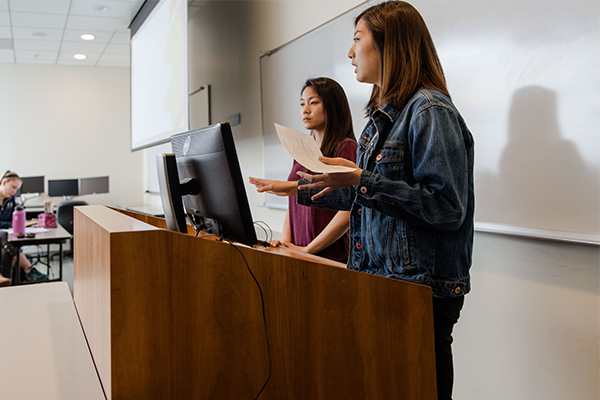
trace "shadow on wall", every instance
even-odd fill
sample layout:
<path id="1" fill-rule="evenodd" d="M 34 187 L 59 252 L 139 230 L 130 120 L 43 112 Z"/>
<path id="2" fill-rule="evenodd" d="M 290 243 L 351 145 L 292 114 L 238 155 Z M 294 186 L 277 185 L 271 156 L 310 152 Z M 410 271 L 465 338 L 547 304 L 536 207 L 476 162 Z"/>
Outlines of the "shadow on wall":
<path id="1" fill-rule="evenodd" d="M 541 86 L 526 86 L 516 91 L 513 97 L 509 117 L 509 140 L 500 160 L 499 176 L 482 176 L 477 183 L 478 195 L 487 197 L 486 201 L 478 202 L 478 207 L 489 207 L 493 209 L 481 210 L 483 215 L 494 215 L 497 220 L 484 222 L 493 222 L 526 227 L 583 232 L 598 232 L 600 219 L 599 210 L 599 175 L 596 169 L 586 165 L 572 141 L 562 138 L 557 117 L 557 101 L 555 92 Z M 590 134 L 585 131 L 579 134 Z"/>

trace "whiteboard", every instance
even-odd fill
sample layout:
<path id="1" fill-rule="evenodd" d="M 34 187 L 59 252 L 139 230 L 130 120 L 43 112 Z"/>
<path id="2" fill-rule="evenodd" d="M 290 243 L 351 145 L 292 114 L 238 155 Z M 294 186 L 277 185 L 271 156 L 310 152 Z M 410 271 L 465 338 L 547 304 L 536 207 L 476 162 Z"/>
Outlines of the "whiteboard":
<path id="1" fill-rule="evenodd" d="M 476 229 L 577 241 L 600 244 L 600 1 L 412 1 L 427 23 L 437 48 L 454 102 L 463 115 L 476 141 L 475 180 L 476 202 Z M 355 133 L 358 137 L 364 125 L 364 107 L 370 94 L 370 85 L 357 83 L 347 53 L 352 43 L 354 17 L 370 4 L 354 9 L 292 42 L 261 57 L 261 78 L 265 177 L 269 179 L 286 179 L 293 162 L 279 143 L 274 130 L 274 122 L 303 131 L 299 111 L 300 88 L 307 77 L 327 76 L 337 80 L 346 90 L 352 109 Z M 266 195 L 265 204 L 272 207 L 285 206 L 285 200 Z"/>

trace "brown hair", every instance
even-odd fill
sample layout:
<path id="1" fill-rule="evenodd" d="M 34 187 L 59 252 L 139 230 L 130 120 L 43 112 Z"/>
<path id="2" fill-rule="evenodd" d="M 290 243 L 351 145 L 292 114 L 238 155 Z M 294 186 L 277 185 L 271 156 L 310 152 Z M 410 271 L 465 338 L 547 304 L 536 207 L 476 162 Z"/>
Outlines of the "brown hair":
<path id="1" fill-rule="evenodd" d="M 389 1 L 371 7 L 362 12 L 355 20 L 355 27 L 362 18 L 373 37 L 373 44 L 376 51 L 380 56 L 382 68 L 382 86 L 373 85 L 371 96 L 366 110 L 375 110 L 386 104 L 401 109 L 414 94 L 422 87 L 437 90 L 450 97 L 446 85 L 444 74 L 432 38 L 422 17 L 416 9 L 408 3 L 401 1 Z"/>
<path id="2" fill-rule="evenodd" d="M 9 170 L 7 170 L 3 175 L 1 179 L 0 178 L 0 183 L 4 180 L 5 180 L 6 178 L 7 182 L 13 180 L 17 179 L 17 180 L 21 181 L 21 178 L 16 173 Z"/>
<path id="3" fill-rule="evenodd" d="M 346 95 L 342 87 L 335 80 L 324 77 L 320 77 L 307 80 L 302 88 L 301 95 L 307 87 L 310 87 L 318 94 L 322 101 L 325 115 L 325 133 L 321 147 L 322 154 L 327 157 L 334 157 L 338 155 L 335 153 L 339 143 L 348 138 L 356 141 L 354 134 L 350 108 Z"/>

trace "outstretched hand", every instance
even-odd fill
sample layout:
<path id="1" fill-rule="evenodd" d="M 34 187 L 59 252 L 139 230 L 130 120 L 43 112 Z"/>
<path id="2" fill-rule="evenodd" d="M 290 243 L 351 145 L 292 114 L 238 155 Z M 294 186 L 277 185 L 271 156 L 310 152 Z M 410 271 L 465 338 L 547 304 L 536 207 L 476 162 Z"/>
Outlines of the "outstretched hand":
<path id="1" fill-rule="evenodd" d="M 297 182 L 293 181 L 280 181 L 263 179 L 251 177 L 249 179 L 250 183 L 256 186 L 258 192 L 262 193 L 266 193 L 273 194 L 279 196 L 289 196 L 297 194 Z"/>
<path id="2" fill-rule="evenodd" d="M 337 189 L 349 186 L 358 185 L 362 171 L 362 169 L 358 168 L 355 163 L 344 158 L 337 158 L 319 157 L 320 161 L 326 164 L 333 165 L 337 165 L 355 168 L 355 171 L 340 173 L 328 173 L 313 175 L 302 172 L 297 172 L 300 177 L 313 183 L 298 186 L 297 190 L 316 189 L 322 189 L 320 192 L 311 197 L 313 201 Z"/>

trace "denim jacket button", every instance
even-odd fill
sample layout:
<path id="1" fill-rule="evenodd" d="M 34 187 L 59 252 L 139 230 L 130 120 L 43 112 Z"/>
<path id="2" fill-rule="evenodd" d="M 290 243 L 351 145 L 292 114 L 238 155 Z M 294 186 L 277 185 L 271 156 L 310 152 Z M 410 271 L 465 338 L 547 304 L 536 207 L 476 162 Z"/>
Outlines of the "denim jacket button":
<path id="1" fill-rule="evenodd" d="M 357 211 L 358 215 L 362 215 L 362 208 L 359 208 Z"/>
<path id="2" fill-rule="evenodd" d="M 383 158 L 382 154 L 378 154 L 376 158 L 377 161 L 379 161 Z"/>
<path id="3" fill-rule="evenodd" d="M 356 243 L 356 246 L 355 247 L 359 250 L 361 250 L 362 249 L 362 245 L 360 243 Z"/>
<path id="4" fill-rule="evenodd" d="M 461 289 L 460 287 L 456 287 L 454 291 L 457 295 L 458 294 L 460 293 Z"/>
<path id="5" fill-rule="evenodd" d="M 364 186 L 360 188 L 360 190 L 362 194 L 366 194 L 367 192 L 367 188 Z"/>

